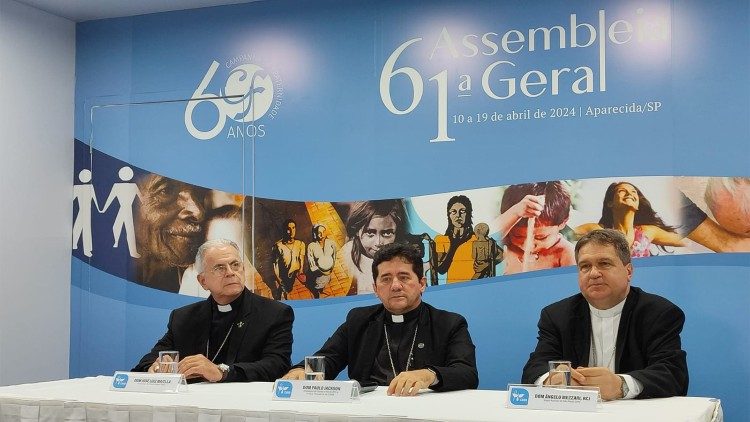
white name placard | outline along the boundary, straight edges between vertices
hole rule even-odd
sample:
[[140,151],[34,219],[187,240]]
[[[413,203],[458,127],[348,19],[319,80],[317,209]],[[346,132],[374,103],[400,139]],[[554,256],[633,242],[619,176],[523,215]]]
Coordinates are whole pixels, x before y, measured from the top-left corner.
[[183,374],[149,373],[126,372],[118,371],[114,373],[110,387],[111,391],[145,392],[150,393],[175,393],[187,389]]
[[359,400],[359,383],[353,380],[345,381],[328,380],[324,381],[290,380],[277,380],[274,384],[273,396],[273,400],[339,403],[347,403]]
[[584,387],[553,387],[529,385],[518,385],[510,384],[508,387],[508,396],[506,407],[517,409],[548,410],[581,411],[579,412],[593,412],[597,411],[599,392],[598,388]]

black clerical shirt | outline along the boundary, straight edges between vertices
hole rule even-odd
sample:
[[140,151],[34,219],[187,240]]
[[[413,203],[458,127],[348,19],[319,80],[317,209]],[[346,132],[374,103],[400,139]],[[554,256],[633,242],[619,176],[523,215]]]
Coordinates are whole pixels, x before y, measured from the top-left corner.
[[242,302],[244,295],[240,295],[239,297],[230,303],[231,310],[227,312],[221,312],[218,308],[219,305],[211,298],[212,306],[211,305],[212,313],[209,340],[207,347],[207,358],[216,364],[225,363],[230,333],[242,307]]
[[[386,310],[384,321],[390,348],[390,358],[386,341],[386,335],[384,334],[379,346],[379,351],[374,362],[370,376],[370,381],[378,382],[378,385],[388,385],[399,373],[407,370],[407,363],[412,347],[417,347],[414,341],[415,333],[423,307],[421,303],[418,307],[402,315],[404,319],[403,322],[394,322],[392,314]],[[411,362],[408,366],[409,370],[420,369],[413,367],[413,352]],[[391,366],[391,358],[393,362],[393,366]]]

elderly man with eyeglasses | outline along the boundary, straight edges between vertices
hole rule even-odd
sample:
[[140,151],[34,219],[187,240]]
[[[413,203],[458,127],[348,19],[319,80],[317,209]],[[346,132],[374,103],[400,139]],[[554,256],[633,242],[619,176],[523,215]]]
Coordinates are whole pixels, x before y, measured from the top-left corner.
[[[375,293],[382,304],[351,309],[346,320],[314,355],[325,356],[325,379],[334,379],[343,368],[348,366],[348,376],[363,383],[388,386],[387,395],[412,396],[427,388],[437,391],[447,391],[478,388],[478,378],[475,359],[475,347],[471,339],[465,318],[458,314],[438,309],[422,301],[421,297],[427,285],[423,272],[422,253],[416,246],[398,243],[382,246],[375,255],[372,266]],[[284,379],[305,379],[303,365],[299,364],[285,375]]]
[[292,345],[292,325],[294,318],[293,310],[287,305],[253,294],[244,287],[244,270],[239,247],[234,242],[224,239],[209,240],[199,247],[195,260],[198,282],[211,295],[206,300],[176,309],[170,315],[166,333],[132,370],[143,372],[162,372],[158,361],[159,351],[178,351],[181,357],[177,369],[189,380],[198,381],[223,382],[273,381],[289,370]]

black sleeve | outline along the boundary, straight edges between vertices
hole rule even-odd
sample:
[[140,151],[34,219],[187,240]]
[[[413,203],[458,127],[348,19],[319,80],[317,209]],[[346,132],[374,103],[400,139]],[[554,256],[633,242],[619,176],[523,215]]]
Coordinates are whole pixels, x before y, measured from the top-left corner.
[[167,331],[164,335],[153,347],[150,352],[143,356],[137,365],[130,370],[133,372],[147,372],[149,368],[158,358],[160,351],[175,350],[172,328],[174,314],[174,310],[170,314],[169,321],[167,325]]
[[533,384],[539,377],[548,372],[548,362],[552,360],[562,359],[563,355],[562,336],[558,329],[555,325],[546,307],[542,310],[538,324],[538,342],[535,350],[531,353],[528,361],[523,369],[522,378],[521,382],[525,384]]
[[643,389],[637,399],[658,398],[687,395],[689,377],[686,359],[686,354],[681,348],[680,334],[684,325],[685,317],[683,311],[676,306],[672,305],[656,316],[653,321],[645,321],[652,328],[649,332],[648,338],[644,340],[647,350],[647,367],[626,373],[641,382]]
[[230,382],[239,381],[243,382],[252,381],[274,381],[284,375],[290,368],[292,345],[293,340],[292,327],[294,318],[292,307],[284,306],[279,312],[269,329],[262,351],[261,359],[250,362],[234,362],[224,382]]
[[458,323],[453,328],[446,347],[446,356],[444,365],[440,366],[428,366],[437,373],[439,383],[431,387],[434,391],[451,391],[469,389],[476,389],[478,386],[478,373],[476,368],[475,347],[470,336],[468,329],[468,325],[464,317],[459,317]]
[[[322,347],[313,355],[317,356],[325,356],[325,379],[330,380],[335,379],[338,375],[348,364],[348,327],[346,321],[339,326],[332,336],[328,338]],[[295,369],[304,367],[304,360],[295,365]]]

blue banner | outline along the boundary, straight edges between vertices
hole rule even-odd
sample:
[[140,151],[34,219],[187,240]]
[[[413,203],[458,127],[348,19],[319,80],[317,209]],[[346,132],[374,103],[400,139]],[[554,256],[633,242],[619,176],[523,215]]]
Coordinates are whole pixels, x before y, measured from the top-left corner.
[[[684,309],[688,319],[683,336],[691,370],[691,395],[718,396],[742,415],[749,390],[718,387],[708,367],[717,354],[706,346],[711,331],[728,333],[716,346],[723,357],[721,382],[750,376],[750,369],[731,350],[746,350],[750,269],[750,84],[748,2],[654,1],[482,1],[373,2],[280,0],[78,23],[73,228],[71,376],[83,376],[130,368],[163,332],[169,309],[207,296],[193,270],[195,250],[206,238],[233,238],[244,250],[247,286],[258,294],[293,303],[297,317],[294,359],[315,350],[342,320],[347,308],[373,302],[370,262],[377,248],[391,242],[413,243],[422,249],[430,286],[425,300],[465,314],[476,342],[482,388],[500,388],[517,381],[536,334],[535,322],[542,306],[576,292],[573,248],[578,237],[598,227],[617,227],[628,234],[636,267],[635,284],[668,297]],[[626,210],[637,217],[633,221],[620,218]]]

